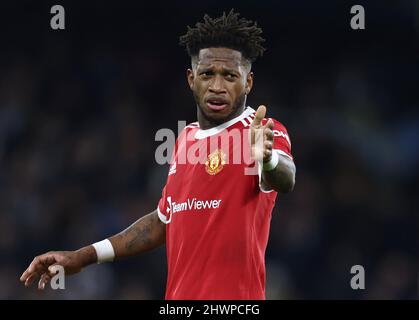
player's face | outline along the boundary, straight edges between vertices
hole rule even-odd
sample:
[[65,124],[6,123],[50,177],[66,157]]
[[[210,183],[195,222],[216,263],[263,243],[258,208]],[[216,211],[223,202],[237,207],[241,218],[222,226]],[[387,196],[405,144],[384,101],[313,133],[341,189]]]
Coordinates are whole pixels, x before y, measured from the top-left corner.
[[253,75],[249,68],[243,61],[241,52],[226,48],[208,48],[200,50],[199,54],[194,64],[193,70],[189,69],[187,73],[189,85],[194,95],[198,108],[198,119],[202,129],[206,129],[227,121],[239,115],[243,111],[246,101],[246,95],[250,92],[253,82]]

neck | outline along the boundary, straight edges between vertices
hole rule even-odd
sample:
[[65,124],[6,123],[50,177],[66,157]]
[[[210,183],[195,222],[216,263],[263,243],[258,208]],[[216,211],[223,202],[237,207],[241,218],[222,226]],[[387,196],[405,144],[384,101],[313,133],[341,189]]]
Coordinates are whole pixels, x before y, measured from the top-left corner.
[[209,119],[204,115],[199,107],[197,107],[197,116],[200,129],[205,130],[218,126],[235,118],[242,114],[245,108],[244,104],[236,110],[227,117],[223,119],[218,120],[216,119]]

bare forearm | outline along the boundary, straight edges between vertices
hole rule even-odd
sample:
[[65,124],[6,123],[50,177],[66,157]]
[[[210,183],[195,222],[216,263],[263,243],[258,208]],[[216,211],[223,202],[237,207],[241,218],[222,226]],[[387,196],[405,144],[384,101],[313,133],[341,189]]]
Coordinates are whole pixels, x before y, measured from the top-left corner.
[[153,249],[165,243],[165,238],[166,234],[165,230],[165,226],[158,217],[157,211],[154,211],[138,220],[126,229],[118,234],[109,238],[114,249],[116,258],[122,258],[136,255]]
[[[80,272],[85,267],[98,261],[98,255],[94,245],[90,245],[75,251],[51,251],[36,257],[22,275],[19,279],[27,286],[31,285],[36,278],[40,276],[38,288],[42,290],[55,273],[49,268],[56,264],[64,267],[66,276]],[[138,220],[125,230],[109,239],[112,245],[116,258],[126,257],[138,254],[152,249],[164,243],[166,233],[165,226],[158,217],[157,210]]]
[[294,162],[290,159],[284,156],[280,155],[278,164],[274,170],[270,171],[264,171],[262,175],[263,180],[266,185],[271,188],[278,192],[285,193],[291,192],[293,190],[295,183],[295,174],[296,170]]
[[81,248],[78,250],[74,252],[80,261],[82,267],[85,267],[89,265],[97,262],[97,257],[96,252],[93,246],[92,245],[88,245],[88,246]]

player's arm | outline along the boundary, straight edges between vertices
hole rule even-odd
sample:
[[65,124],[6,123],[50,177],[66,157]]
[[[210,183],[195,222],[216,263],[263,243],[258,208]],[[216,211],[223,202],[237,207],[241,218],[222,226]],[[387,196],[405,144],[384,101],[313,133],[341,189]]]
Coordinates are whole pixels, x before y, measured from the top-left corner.
[[[268,171],[262,171],[262,181],[269,189],[273,189],[278,192],[285,193],[291,192],[293,190],[295,183],[295,176],[296,168],[294,162],[290,159],[280,154],[277,154],[278,158],[278,162],[276,166],[272,170]],[[272,152],[276,152],[271,149],[267,149],[266,154],[266,161],[263,163],[268,163],[272,157]]]
[[[293,190],[295,183],[295,178],[296,168],[293,160],[273,150],[274,136],[273,130],[274,126],[272,119],[269,119],[265,125],[261,125],[266,113],[266,106],[260,106],[257,110],[251,126],[252,134],[252,143],[255,154],[258,157],[257,153],[259,152],[259,157],[263,158],[262,183],[269,189],[273,189],[278,192],[287,193]],[[263,134],[259,135],[259,139],[263,137],[263,141],[259,141],[259,145],[258,143],[256,133],[257,130]],[[256,147],[261,145],[261,149]]]
[[[105,240],[113,254],[116,259],[137,255],[155,248],[165,243],[165,239],[166,231],[165,226],[160,220],[156,210],[151,213],[141,218],[135,222],[125,230]],[[49,252],[36,257],[22,275],[20,279],[27,286],[31,285],[39,276],[38,289],[44,289],[47,283],[56,272],[54,265],[60,265],[64,268],[66,276],[80,272],[85,267],[91,264],[98,262],[98,252],[93,245],[90,245],[75,251],[61,251]]]
[[118,234],[111,237],[108,239],[112,244],[116,258],[123,258],[140,254],[153,249],[165,243],[166,235],[166,225],[159,219],[157,209],[151,213],[139,219],[126,229]]

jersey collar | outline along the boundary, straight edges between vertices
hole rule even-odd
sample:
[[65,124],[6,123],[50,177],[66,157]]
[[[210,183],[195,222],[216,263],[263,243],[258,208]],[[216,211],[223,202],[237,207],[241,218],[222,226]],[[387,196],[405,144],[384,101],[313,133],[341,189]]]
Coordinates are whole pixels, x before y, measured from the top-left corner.
[[208,137],[219,133],[225,129],[231,126],[245,118],[255,112],[256,111],[252,108],[248,106],[244,110],[241,115],[217,126],[212,128],[203,130],[204,129],[198,129],[195,134],[195,139],[203,139]]

